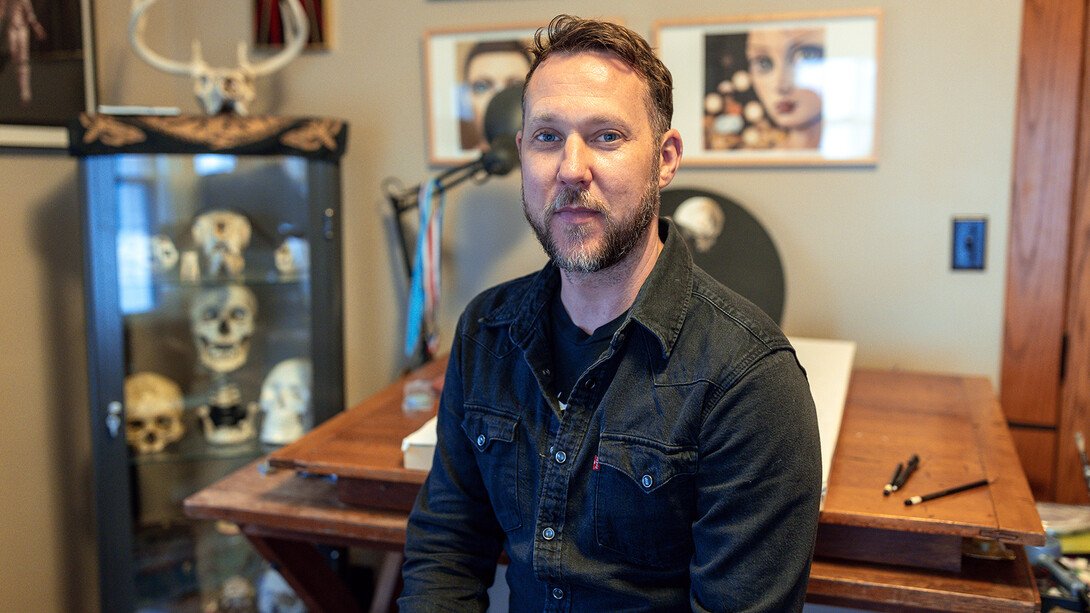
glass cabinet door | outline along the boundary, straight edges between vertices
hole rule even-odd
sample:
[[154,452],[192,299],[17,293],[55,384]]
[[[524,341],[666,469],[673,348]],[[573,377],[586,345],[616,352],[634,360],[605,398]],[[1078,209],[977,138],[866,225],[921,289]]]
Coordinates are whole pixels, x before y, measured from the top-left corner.
[[89,347],[103,595],[103,611],[252,611],[260,590],[281,589],[281,583],[234,525],[188,519],[181,510],[184,497],[293,440],[343,407],[339,232],[339,181],[336,164],[287,155],[159,154],[125,153],[80,158],[85,191]]

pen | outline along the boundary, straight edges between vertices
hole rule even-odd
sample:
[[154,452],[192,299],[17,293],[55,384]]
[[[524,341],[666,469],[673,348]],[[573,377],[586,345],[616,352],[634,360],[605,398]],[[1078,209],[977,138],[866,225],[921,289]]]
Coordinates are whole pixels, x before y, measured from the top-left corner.
[[899,463],[896,468],[888,483],[884,486],[884,495],[887,496],[893,491],[894,485],[900,476],[903,469],[903,464]]
[[892,491],[896,491],[901,488],[916,469],[919,461],[919,458],[917,454],[913,454],[910,458],[904,470],[900,473],[892,484]]
[[995,480],[983,479],[976,481],[959,486],[935,492],[920,496],[915,496],[905,500],[904,503],[907,507],[931,500],[989,484]]

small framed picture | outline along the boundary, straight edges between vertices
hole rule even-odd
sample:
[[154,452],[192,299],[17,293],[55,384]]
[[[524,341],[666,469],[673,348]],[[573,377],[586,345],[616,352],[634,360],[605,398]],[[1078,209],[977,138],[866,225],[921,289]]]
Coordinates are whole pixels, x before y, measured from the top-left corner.
[[522,84],[529,69],[531,58],[529,47],[538,25],[522,25],[485,28],[432,30],[425,34],[425,62],[427,97],[429,163],[436,166],[455,166],[477,158],[487,145],[483,132],[483,118],[489,102],[496,93],[510,86]]
[[[280,0],[254,0],[254,17],[253,22],[255,47],[267,49],[277,49],[286,44]],[[309,29],[306,50],[322,50],[330,48],[330,30],[331,20],[329,3],[322,0],[299,0],[308,23]]]
[[0,29],[3,33],[0,55],[0,147],[45,147],[62,148],[68,145],[67,124],[84,112],[93,112],[95,107],[95,80],[91,0],[0,0]]
[[682,164],[714,166],[745,165],[872,165],[877,163],[876,141],[881,13],[876,9],[819,13],[751,16],[684,21],[664,21],[655,23],[655,45],[674,78],[674,125],[686,140]]

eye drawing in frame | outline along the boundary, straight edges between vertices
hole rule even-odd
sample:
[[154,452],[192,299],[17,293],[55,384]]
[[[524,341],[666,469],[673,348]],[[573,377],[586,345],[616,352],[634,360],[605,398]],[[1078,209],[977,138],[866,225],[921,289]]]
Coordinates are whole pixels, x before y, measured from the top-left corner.
[[697,165],[868,165],[876,164],[877,78],[881,14],[877,9],[816,14],[709,19],[696,22],[660,22],[655,29],[656,45],[663,60],[674,76],[675,96],[674,126],[690,137],[682,163]]
[[439,30],[427,32],[425,39],[425,65],[427,81],[429,162],[437,166],[454,166],[479,157],[481,151],[487,148],[483,132],[484,113],[493,96],[509,86],[521,85],[532,60],[528,49],[537,26],[510,26],[476,30]]
[[93,112],[95,93],[93,41],[90,0],[0,0],[0,146],[23,147],[63,147],[67,145],[67,131],[65,126],[82,112]]

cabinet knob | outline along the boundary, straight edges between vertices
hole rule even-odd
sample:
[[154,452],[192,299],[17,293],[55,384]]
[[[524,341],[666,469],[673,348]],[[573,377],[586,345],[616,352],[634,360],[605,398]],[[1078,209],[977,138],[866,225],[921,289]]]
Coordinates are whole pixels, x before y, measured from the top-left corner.
[[118,401],[111,401],[107,407],[106,426],[110,434],[111,438],[116,438],[119,434],[122,418],[122,403]]

